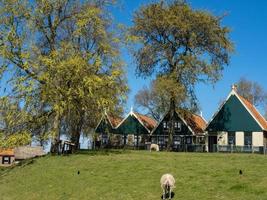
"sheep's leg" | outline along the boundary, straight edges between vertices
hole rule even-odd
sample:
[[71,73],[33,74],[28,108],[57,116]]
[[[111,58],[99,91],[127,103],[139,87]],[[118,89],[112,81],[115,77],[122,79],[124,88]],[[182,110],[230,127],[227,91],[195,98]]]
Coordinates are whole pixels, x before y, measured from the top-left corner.
[[169,199],[171,199],[171,195],[172,189],[170,187],[169,192]]
[[165,189],[163,189],[163,200],[165,200],[166,196]]

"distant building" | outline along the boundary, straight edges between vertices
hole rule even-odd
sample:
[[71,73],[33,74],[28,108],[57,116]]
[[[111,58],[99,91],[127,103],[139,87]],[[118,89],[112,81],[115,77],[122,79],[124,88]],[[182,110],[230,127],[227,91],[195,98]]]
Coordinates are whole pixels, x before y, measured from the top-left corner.
[[109,114],[108,114],[105,112],[100,121],[95,129],[95,132],[100,135],[99,136],[94,142],[99,144],[96,145],[105,147],[104,146],[108,145],[109,139],[110,134],[115,134],[117,133],[117,129],[116,128],[118,125],[122,120],[122,118]]
[[117,132],[121,134],[122,136],[123,141],[122,141],[124,145],[129,144],[135,146],[144,146],[147,141],[149,140],[149,136],[154,127],[156,126],[157,122],[153,119],[147,116],[138,113],[131,110],[131,111],[121,122],[117,127]]
[[267,123],[264,118],[253,105],[253,104],[238,94],[236,90],[236,87],[232,87],[231,91],[224,103],[220,106],[219,110],[214,114],[206,129],[208,133],[207,141],[208,147],[209,152],[218,151],[231,151],[235,150],[246,151],[260,151],[261,147],[266,146],[267,130]]
[[201,116],[191,113],[185,110],[178,112],[175,107],[174,102],[172,102],[169,111],[165,114],[161,120],[151,133],[151,142],[159,145],[161,149],[165,149],[168,143],[171,126],[173,126],[174,132],[172,140],[173,144],[172,145],[172,150],[177,151],[205,151],[205,133],[206,123],[205,119]]
[[95,130],[95,132],[99,134],[99,141],[101,146],[106,146],[109,140],[112,146],[133,146],[137,147],[144,146],[146,141],[149,140],[149,135],[152,130],[156,125],[157,122],[153,119],[147,116],[131,111],[126,117],[122,119],[118,117],[114,117],[113,115],[108,115],[106,112],[101,119]]
[[8,166],[12,165],[15,160],[15,158],[14,149],[4,149],[0,150],[0,166]]

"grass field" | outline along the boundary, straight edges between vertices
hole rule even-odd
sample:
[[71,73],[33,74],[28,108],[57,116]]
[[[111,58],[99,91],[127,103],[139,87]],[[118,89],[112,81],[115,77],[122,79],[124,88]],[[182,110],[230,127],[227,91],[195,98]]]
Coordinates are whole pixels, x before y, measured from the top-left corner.
[[[267,199],[267,157],[262,155],[244,154],[219,154],[177,153],[137,151],[115,151],[113,152],[87,153],[68,156],[48,156],[34,160],[31,164],[19,166],[12,169],[0,169],[0,200],[19,199],[27,200],[36,199],[63,200],[67,199],[110,200],[154,200],[161,199],[161,190],[159,182],[161,175],[168,172],[173,174],[176,178],[175,199],[191,200],[198,199],[209,200],[220,199],[247,200]],[[239,175],[239,169],[242,169],[244,175]]]

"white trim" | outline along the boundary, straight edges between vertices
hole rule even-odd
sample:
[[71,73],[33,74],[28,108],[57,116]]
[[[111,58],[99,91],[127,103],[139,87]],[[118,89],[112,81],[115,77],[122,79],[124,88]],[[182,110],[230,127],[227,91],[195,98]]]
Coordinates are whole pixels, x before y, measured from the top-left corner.
[[[208,123],[206,127],[206,129],[207,129],[210,124],[218,114],[219,112],[226,103],[231,96],[235,94],[234,90],[231,90],[231,91],[224,102],[220,105],[218,110],[214,113],[211,119]],[[205,130],[208,131],[209,131],[209,130]]]
[[144,124],[136,115],[133,111],[132,114],[132,115],[136,116],[135,117],[143,126],[148,132],[150,135],[150,131]]
[[106,115],[107,119],[109,122],[112,128],[115,129],[115,128],[111,122],[110,119],[110,117],[107,113]]
[[115,128],[117,129],[129,116],[130,114],[131,116],[131,112],[127,114],[125,118],[123,118],[123,119]]
[[[236,91],[233,88],[224,102],[223,102],[216,113],[214,114],[209,122],[206,127],[206,131],[210,131],[208,130],[207,129],[210,124],[218,114],[219,112],[229,99],[232,95],[235,95],[241,103],[252,117],[258,124],[262,129],[262,130],[266,130],[263,127],[251,112],[240,98]],[[262,118],[262,115],[258,111],[254,105],[252,103],[252,105],[260,115]]]
[[165,112],[164,116],[163,116],[156,126],[155,125],[154,130],[153,128],[150,134],[151,136],[158,127],[165,117],[168,112]]
[[102,114],[102,116],[99,122],[94,130],[96,130],[102,121],[104,116],[104,114]]
[[[247,107],[244,102],[240,99],[239,95],[238,95],[234,90],[235,94],[239,100],[246,109],[258,124],[262,129],[263,130],[265,130],[261,124],[255,117]],[[256,112],[258,112],[259,115],[263,118],[263,117],[257,109],[252,103],[251,105],[255,108]]]
[[131,108],[130,114],[129,112],[124,119],[116,126],[116,130],[119,126],[123,125],[122,124],[130,115],[135,117],[138,121],[148,132],[150,135],[151,132],[144,124],[136,115]]
[[104,118],[105,117],[106,117],[109,123],[113,129],[116,129],[116,127],[114,127],[110,120],[110,118],[106,111],[105,109],[104,114],[102,114],[102,116],[98,124],[95,129],[96,130],[101,123]]
[[[187,123],[183,117],[181,117],[181,116],[178,112],[177,113],[175,109],[174,111],[178,116],[184,123],[189,129],[192,133],[193,135],[197,135]],[[166,116],[170,110],[168,111],[167,111],[160,121],[156,127],[152,130],[150,135],[152,135],[154,132],[158,127],[163,120]],[[203,119],[205,120],[204,117]]]

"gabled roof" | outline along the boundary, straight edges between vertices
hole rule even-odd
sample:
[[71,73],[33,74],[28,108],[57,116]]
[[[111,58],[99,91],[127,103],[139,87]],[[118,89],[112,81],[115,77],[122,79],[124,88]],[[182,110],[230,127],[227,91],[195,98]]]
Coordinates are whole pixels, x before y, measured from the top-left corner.
[[115,129],[122,120],[123,119],[119,117],[111,114],[107,114],[106,111],[101,118],[98,124],[95,129],[96,129],[100,126],[101,122],[105,119],[107,119],[112,129]]
[[117,128],[130,116],[134,116],[145,129],[150,133],[156,125],[158,123],[155,120],[149,117],[136,112],[133,112],[132,108],[131,110],[127,116],[115,127]]
[[133,113],[137,116],[137,119],[138,117],[141,122],[142,120],[142,122],[150,131],[154,129],[154,128],[157,124],[157,122],[153,119],[147,116],[143,115],[139,113],[135,113],[137,112]]
[[207,126],[207,128],[219,113],[222,108],[223,108],[226,103],[230,98],[232,95],[236,96],[237,98],[248,112],[250,115],[261,128],[263,130],[267,130],[267,122],[264,118],[252,103],[240,95],[236,92],[236,88],[234,87],[232,87],[232,89],[230,93],[227,98],[219,108],[217,112],[214,114],[212,118],[209,122]]
[[236,93],[236,94],[243,103],[247,109],[256,121],[259,123],[263,130],[267,130],[267,121],[265,119],[255,107],[253,104],[243,97]]
[[[192,113],[186,110],[181,111],[183,112],[177,112],[175,109],[175,112],[179,117],[192,133],[196,135],[200,135],[205,133],[205,129],[207,124],[206,120],[202,117],[198,115]],[[169,112],[169,111],[165,113],[165,114],[160,121],[155,127],[151,133],[152,134],[158,127],[165,117]]]
[[190,127],[195,134],[197,134],[204,133],[205,131],[205,130],[207,123],[204,118],[198,115],[190,113],[189,113],[184,116],[184,120],[185,120],[188,126],[190,126]]
[[107,118],[114,129],[122,120],[123,119],[117,116],[111,115],[107,115],[106,114]]

